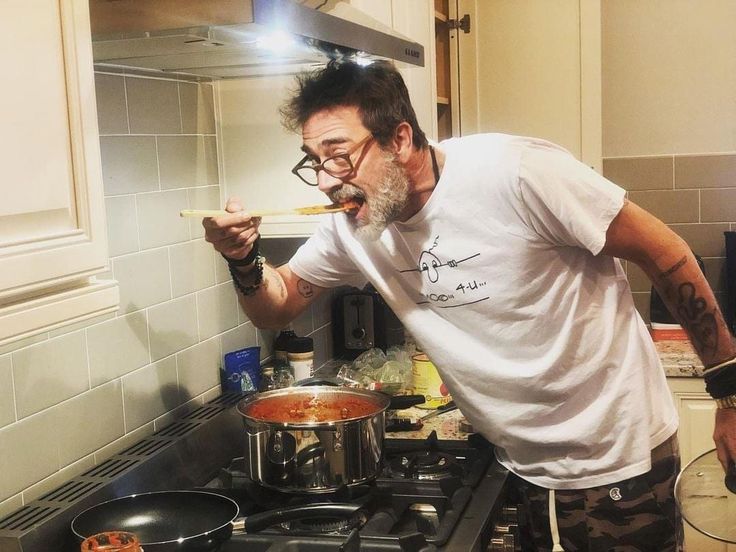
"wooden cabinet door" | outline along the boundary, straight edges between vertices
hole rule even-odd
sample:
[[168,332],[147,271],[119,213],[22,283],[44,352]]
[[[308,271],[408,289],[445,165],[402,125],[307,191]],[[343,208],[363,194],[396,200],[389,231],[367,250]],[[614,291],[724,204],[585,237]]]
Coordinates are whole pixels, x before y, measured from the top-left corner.
[[[0,116],[4,137],[0,157],[3,169],[3,199],[0,203],[0,343],[17,338],[42,328],[76,320],[80,317],[99,314],[117,306],[117,292],[113,282],[93,282],[91,276],[106,270],[107,260],[104,207],[87,0],[5,0],[0,5],[0,16],[6,28],[0,37],[0,64],[4,72]],[[61,300],[64,306],[54,305],[53,295]]]

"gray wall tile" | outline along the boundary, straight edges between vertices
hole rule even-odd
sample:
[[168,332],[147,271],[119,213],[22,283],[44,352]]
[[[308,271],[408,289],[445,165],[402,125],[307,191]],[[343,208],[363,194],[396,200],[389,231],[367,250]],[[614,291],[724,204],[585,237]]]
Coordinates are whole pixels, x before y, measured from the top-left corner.
[[644,190],[673,189],[673,156],[661,157],[617,158],[603,159],[603,173],[605,177],[629,191],[636,190]]
[[256,329],[250,322],[246,322],[232,329],[225,332],[220,335],[220,348],[223,354],[244,348],[258,345],[263,346],[258,342]]
[[19,493],[5,500],[0,500],[0,519],[20,509],[23,505],[22,493]]
[[89,455],[61,469],[50,476],[31,486],[27,489],[23,491],[23,498],[26,504],[57,488],[66,482],[75,477],[94,467],[94,459],[93,455]]
[[185,402],[220,384],[220,370],[222,363],[222,358],[219,338],[214,337],[181,352],[176,355],[179,383],[180,398],[181,402]]
[[257,334],[258,344],[261,348],[261,359],[262,361],[273,356],[273,344],[278,334],[279,333],[273,330],[261,329],[257,329]]
[[723,222],[736,220],[736,187],[731,189],[709,190],[703,190],[700,192],[702,205],[701,206],[702,211],[701,218],[702,222]]
[[215,273],[214,250],[210,244],[202,240],[197,240],[175,245],[170,248],[171,277],[173,297],[178,297],[215,285]]
[[650,212],[663,221],[667,223],[699,222],[699,214],[698,210],[699,200],[698,191],[654,191],[652,192],[632,192],[628,195],[631,201]]
[[95,463],[98,464],[118,453],[119,453],[154,433],[154,426],[152,422],[132,430],[128,430],[125,435],[113,441],[109,444],[97,450],[94,454]]
[[197,308],[200,339],[204,340],[215,335],[231,329],[238,325],[238,311],[239,307],[235,290],[229,283],[224,283],[197,293]]
[[102,136],[100,140],[103,178],[105,195],[118,195],[158,190],[159,185],[155,138],[143,136]]
[[8,353],[0,358],[0,428],[16,421],[14,399],[14,389],[12,379],[12,371],[11,356]]
[[180,216],[179,212],[187,207],[187,195],[186,190],[174,190],[170,191],[145,193],[136,195],[140,243],[143,250],[186,241],[190,239],[190,233],[187,219]]
[[194,295],[190,295],[150,308],[148,312],[150,342],[151,346],[151,359],[155,361],[193,345],[198,342],[197,327],[197,309]]
[[188,134],[214,134],[216,130],[215,126],[213,85],[209,84],[200,84],[179,82],[179,91],[181,107],[182,127],[183,133]]
[[[122,391],[120,380],[115,380],[65,402],[54,409],[55,417],[55,439],[58,443],[60,465],[65,466],[89,454],[120,437],[124,434]],[[68,423],[72,419],[76,423]]]
[[177,379],[176,359],[172,356],[143,368],[123,378],[123,394],[125,409],[125,424],[127,429],[134,429],[175,408],[180,404]]
[[729,223],[717,223],[715,224],[697,224],[671,225],[671,228],[687,242],[693,252],[703,257],[721,257],[725,256],[725,244],[724,231],[729,230]]
[[192,136],[163,136],[157,138],[157,143],[161,184],[162,189],[175,189],[180,188],[217,185],[218,181],[217,155],[214,137]]
[[129,131],[128,126],[125,90],[124,77],[120,75],[113,75],[96,73],[95,76],[95,84],[97,105],[98,125],[100,134],[127,134]]
[[138,228],[136,210],[136,203],[134,195],[107,197],[105,203],[107,224],[108,252],[111,257],[138,251],[140,248],[138,236]]
[[12,358],[18,418],[24,418],[77,395],[89,389],[89,378],[85,331],[78,331],[14,352]]
[[[223,206],[220,199],[220,190],[219,186],[210,186],[206,187],[191,188],[187,190],[188,198],[188,207],[194,209],[219,209]],[[192,238],[197,238],[204,237],[205,233],[202,224],[202,220],[197,218],[190,218],[189,222]]]
[[177,82],[165,80],[125,77],[128,105],[128,112],[131,134],[181,134],[181,122]]
[[703,263],[705,268],[704,272],[709,283],[714,292],[725,292],[727,279],[725,269],[725,258],[704,258]]
[[632,291],[637,292],[646,292],[650,290],[652,285],[651,281],[641,268],[640,268],[635,264],[630,261],[627,265],[627,278]]
[[113,259],[112,265],[114,277],[118,281],[120,290],[120,312],[130,312],[171,299],[169,264],[168,253],[166,249],[155,249]]
[[736,154],[728,155],[675,156],[675,188],[713,188],[736,187]]
[[0,429],[0,456],[0,500],[4,500],[57,471],[59,467],[59,457],[57,451],[58,437],[55,433],[54,412],[47,411],[18,422],[10,426]]
[[150,359],[147,319],[145,311],[139,311],[95,326],[87,330],[87,337],[90,367],[90,376],[93,387],[122,376],[149,363]]

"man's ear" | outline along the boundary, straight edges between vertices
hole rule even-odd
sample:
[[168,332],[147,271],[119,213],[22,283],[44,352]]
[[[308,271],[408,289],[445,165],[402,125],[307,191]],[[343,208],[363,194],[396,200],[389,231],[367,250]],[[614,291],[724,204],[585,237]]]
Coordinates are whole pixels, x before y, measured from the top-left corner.
[[406,122],[402,122],[397,127],[394,134],[393,143],[394,149],[397,159],[400,163],[406,163],[409,159],[413,150],[413,131],[411,125]]

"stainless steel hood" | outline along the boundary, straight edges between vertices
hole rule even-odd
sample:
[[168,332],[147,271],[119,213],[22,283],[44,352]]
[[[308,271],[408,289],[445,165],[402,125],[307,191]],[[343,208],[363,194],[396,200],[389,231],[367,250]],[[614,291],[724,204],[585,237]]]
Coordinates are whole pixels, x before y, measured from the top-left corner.
[[329,0],[297,3],[293,0],[90,0],[90,8],[95,68],[112,71],[169,73],[216,79],[297,72],[311,66],[324,64],[331,58],[354,56],[358,59],[388,59],[419,66],[424,66],[424,46],[400,35],[344,2]]

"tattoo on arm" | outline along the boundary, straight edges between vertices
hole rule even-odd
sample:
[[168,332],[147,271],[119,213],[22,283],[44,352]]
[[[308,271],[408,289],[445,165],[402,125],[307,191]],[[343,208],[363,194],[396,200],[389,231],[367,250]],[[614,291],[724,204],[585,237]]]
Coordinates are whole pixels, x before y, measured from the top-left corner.
[[299,294],[303,297],[307,299],[312,298],[314,294],[314,290],[312,284],[300,278],[297,282],[297,290]]
[[667,270],[659,275],[660,278],[665,278],[671,275],[678,270],[683,266],[686,264],[686,257],[682,257],[677,263]]
[[696,287],[689,281],[680,285],[678,289],[676,309],[683,326],[690,332],[694,340],[693,344],[701,354],[715,354],[718,349],[717,309],[708,310],[708,306],[705,298],[696,296]]

